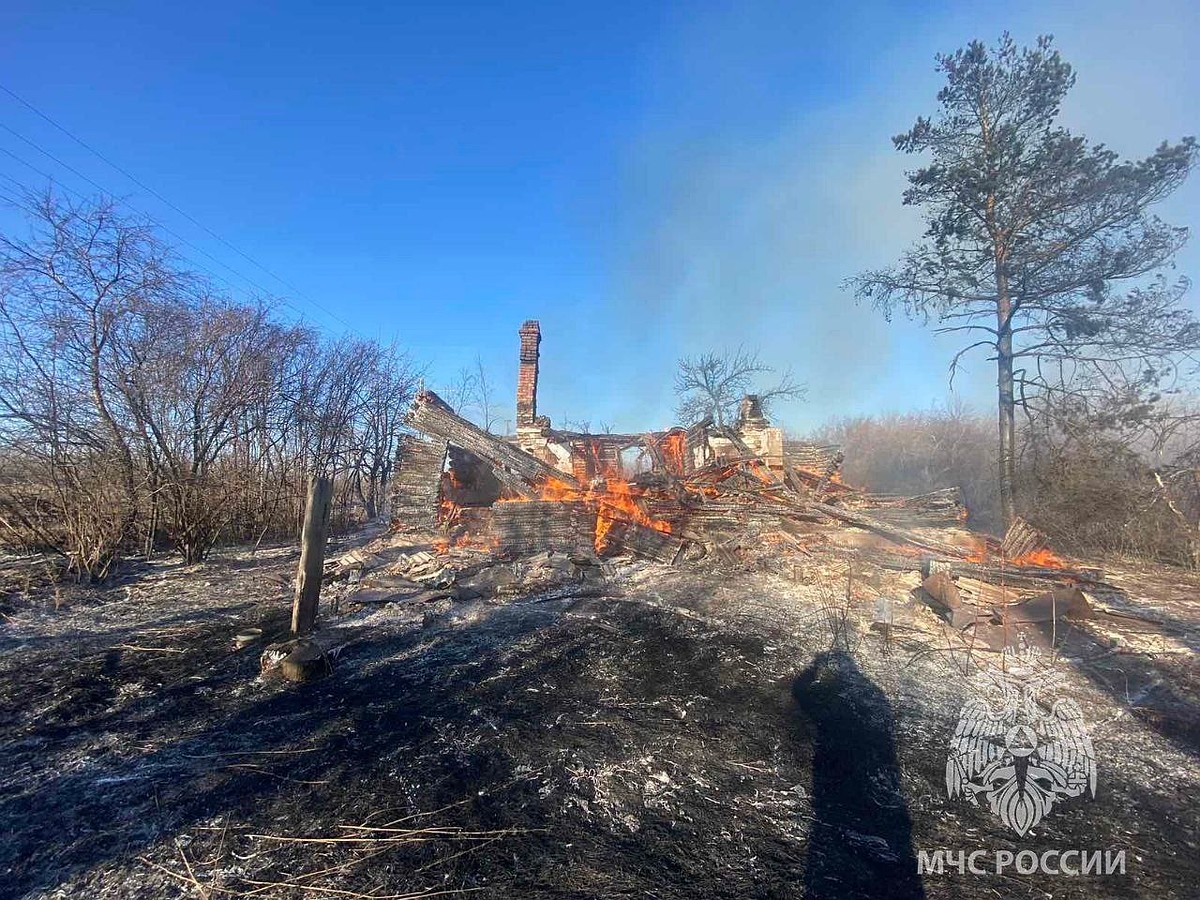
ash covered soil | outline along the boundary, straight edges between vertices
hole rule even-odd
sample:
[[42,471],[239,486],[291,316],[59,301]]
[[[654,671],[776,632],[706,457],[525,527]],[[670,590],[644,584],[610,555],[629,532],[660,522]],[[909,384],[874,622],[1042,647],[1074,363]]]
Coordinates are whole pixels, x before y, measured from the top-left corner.
[[[1198,676],[1197,580],[1167,571],[1115,573],[1105,603],[1144,615],[1127,628],[1085,622],[1058,636],[1068,695],[1081,705],[1098,758],[1098,795],[1064,801],[1022,839],[982,808],[946,798],[945,750],[969,690],[970,661],[928,610],[919,606],[887,639],[870,627],[876,596],[906,597],[916,574],[875,571],[834,550],[784,567],[762,558],[744,565],[619,563],[585,571],[550,558],[515,564],[504,594],[459,603],[358,605],[336,584],[324,596],[323,634],[339,648],[330,676],[298,686],[260,675],[261,645],[235,651],[234,636],[249,625],[277,635],[286,629],[295,552],[279,549],[224,553],[198,568],[156,562],[111,589],[69,591],[54,604],[9,601],[0,635],[0,896],[7,897],[563,897],[1196,897],[1200,878]],[[917,850],[1125,850],[1125,875],[916,874]]]

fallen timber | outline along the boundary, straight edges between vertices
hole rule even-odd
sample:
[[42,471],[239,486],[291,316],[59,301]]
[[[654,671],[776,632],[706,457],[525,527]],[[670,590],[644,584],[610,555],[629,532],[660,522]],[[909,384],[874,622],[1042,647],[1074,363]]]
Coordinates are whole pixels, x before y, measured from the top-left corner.
[[433,391],[424,390],[417,395],[406,417],[406,424],[424,433],[470,451],[490,464],[505,487],[528,499],[534,499],[540,496],[537,485],[553,480],[575,488],[580,487],[574,477],[556,469],[511,444],[484,431],[456,414]]
[[[1044,587],[1046,579],[1096,586],[1106,586],[1103,572],[1095,569],[1028,565],[1018,565],[1006,562],[992,564],[956,559],[941,559],[935,561],[937,571],[956,577],[964,577],[1016,589],[1035,589]],[[911,571],[921,564],[912,557],[876,551],[869,554],[870,561],[881,568],[897,571]]]
[[811,502],[806,505],[813,510],[838,521],[871,531],[900,544],[905,544],[917,547],[945,556],[964,559],[973,555],[974,551],[919,535],[911,531],[894,526],[857,512],[819,502]]

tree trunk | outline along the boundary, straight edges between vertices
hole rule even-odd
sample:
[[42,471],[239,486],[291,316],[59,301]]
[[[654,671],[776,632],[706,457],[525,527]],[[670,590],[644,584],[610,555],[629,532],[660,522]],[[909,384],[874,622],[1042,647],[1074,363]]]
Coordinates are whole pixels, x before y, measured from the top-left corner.
[[999,439],[998,477],[1001,511],[1005,528],[1010,527],[1015,519],[1014,500],[1015,466],[1015,413],[1011,305],[1006,276],[998,272],[997,279],[998,294],[997,305],[998,425]]
[[128,444],[109,408],[102,387],[102,368],[99,332],[95,311],[92,311],[92,326],[90,368],[91,387],[95,409],[109,432],[118,454],[121,478],[126,495],[124,499],[125,508],[121,511],[117,552],[123,551],[137,523],[138,494],[134,460]]
[[294,636],[305,634],[312,630],[316,622],[320,589],[323,575],[324,553],[332,499],[332,480],[324,476],[314,476],[310,484],[302,535],[302,547],[298,570],[291,629]]

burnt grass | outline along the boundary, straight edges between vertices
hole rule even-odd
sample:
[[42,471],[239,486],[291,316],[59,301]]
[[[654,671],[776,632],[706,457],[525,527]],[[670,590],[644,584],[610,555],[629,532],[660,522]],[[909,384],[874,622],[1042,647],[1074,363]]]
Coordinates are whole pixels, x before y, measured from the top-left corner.
[[[845,642],[805,588],[764,573],[635,566],[611,576],[602,597],[537,595],[462,604],[433,615],[397,607],[342,613],[347,639],[327,677],[298,686],[259,676],[261,647],[234,651],[233,636],[249,624],[275,635],[287,627],[286,576],[294,558],[285,551],[254,562],[227,560],[151,572],[129,592],[111,591],[61,609],[17,612],[0,635],[0,897],[399,897],[425,894],[491,897],[1193,897],[1199,876],[1193,688],[1163,688],[1177,704],[1163,729],[1129,709],[1136,704],[1081,664],[1071,686],[1087,713],[1101,765],[1099,795],[1066,803],[1021,841],[982,809],[946,799],[943,764],[966,681],[931,639],[910,635],[887,644],[862,627]],[[916,875],[916,849],[1026,849],[1126,849],[1126,875],[1099,877]]]

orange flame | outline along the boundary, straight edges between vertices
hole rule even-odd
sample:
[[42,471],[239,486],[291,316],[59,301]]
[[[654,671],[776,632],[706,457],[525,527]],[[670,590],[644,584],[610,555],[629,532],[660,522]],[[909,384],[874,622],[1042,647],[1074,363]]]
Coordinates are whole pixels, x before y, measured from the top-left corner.
[[[1013,566],[1026,566],[1048,568],[1069,568],[1068,564],[1049,549],[1044,548],[1029,552],[1019,557],[1006,560],[1005,564]],[[996,551],[994,540],[991,545],[983,538],[979,536],[972,536],[974,551],[968,558],[970,562],[986,564],[995,562]]]
[[[612,479],[599,483],[593,487],[577,487],[551,476],[539,488],[538,500],[570,502],[587,502],[596,504],[597,516],[594,537],[594,546],[597,553],[602,553],[607,547],[609,533],[617,522],[632,522],[665,533],[671,533],[671,522],[650,517],[643,509],[638,501],[643,494],[640,489],[622,480]],[[523,502],[529,498],[502,499],[498,502]]]
[[1012,561],[1016,565],[1036,566],[1051,568],[1067,568],[1067,563],[1048,549],[1043,548],[1026,554]]
[[661,447],[667,466],[671,473],[675,475],[682,475],[686,472],[687,433],[681,430],[669,432],[662,440]]

